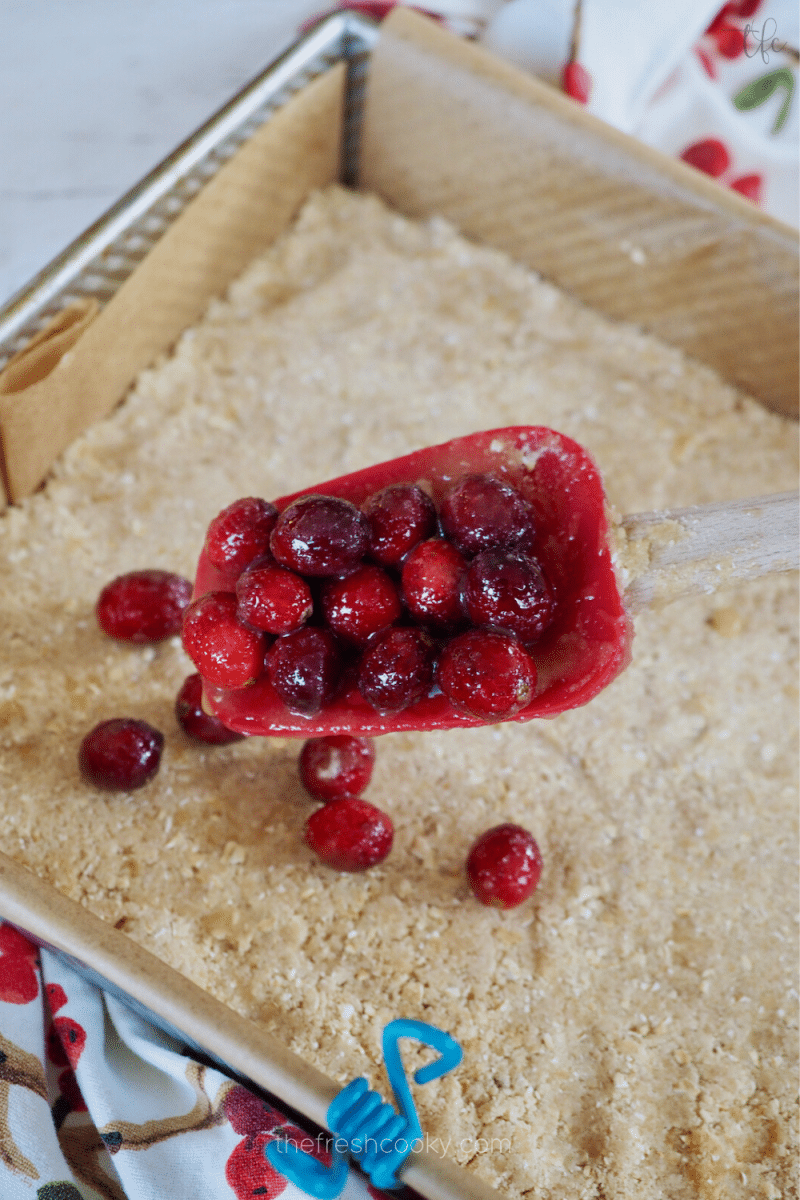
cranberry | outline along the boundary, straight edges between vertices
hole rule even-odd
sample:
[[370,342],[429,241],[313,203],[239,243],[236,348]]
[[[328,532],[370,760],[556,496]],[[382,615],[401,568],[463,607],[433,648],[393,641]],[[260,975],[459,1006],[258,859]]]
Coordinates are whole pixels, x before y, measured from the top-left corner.
[[267,549],[270,535],[277,518],[277,508],[272,504],[257,497],[245,497],[235,501],[216,516],[210,524],[206,536],[205,549],[210,562],[219,570],[238,574],[257,557]]
[[236,585],[237,613],[239,620],[257,629],[276,635],[287,634],[301,627],[311,615],[313,610],[313,600],[311,591],[306,581],[292,571],[277,565],[270,556],[269,560],[258,559],[240,575]]
[[372,739],[343,734],[326,736],[306,741],[300,753],[299,762],[300,778],[307,791],[315,798],[327,802],[339,799],[345,796],[358,796],[367,786],[371,778],[375,756],[374,745]]
[[529,654],[514,638],[506,634],[479,630],[470,630],[449,641],[442,651],[437,667],[436,677],[441,690],[458,711],[485,720],[500,720],[511,716],[522,710],[532,698],[536,680],[536,668]]
[[384,860],[391,849],[393,838],[393,826],[389,817],[373,805],[357,797],[346,797],[333,801],[316,810],[307,820],[305,828],[305,842],[326,865],[341,871],[356,872],[365,870]]
[[458,625],[463,619],[460,595],[462,578],[467,566],[466,560],[455,546],[441,538],[434,538],[420,543],[410,552],[403,565],[401,577],[403,595],[406,605],[413,617],[422,622],[444,627]]
[[451,487],[442,500],[440,514],[443,532],[464,554],[471,555],[488,548],[510,548],[530,533],[531,518],[528,506],[523,498],[510,484],[490,474],[473,474],[464,477]]
[[254,682],[263,671],[265,640],[264,635],[243,625],[236,617],[236,596],[229,592],[210,592],[191,603],[185,614],[182,634],[184,648],[204,679],[218,686],[229,689],[240,689]]
[[230,729],[217,717],[204,711],[202,707],[202,677],[198,674],[191,674],[185,680],[176,698],[175,713],[179,724],[188,735],[198,741],[211,745],[225,745],[243,740],[244,735]]
[[396,585],[387,573],[379,567],[367,564],[361,567],[343,579],[326,581],[321,594],[321,608],[326,621],[335,633],[351,643],[362,647],[374,635],[396,621],[402,613],[402,606]]
[[488,830],[473,845],[468,857],[466,870],[471,889],[481,904],[506,909],[516,907],[531,895],[538,885],[542,868],[542,860],[538,845],[530,833],[518,825],[505,823]]
[[537,561],[515,551],[490,550],[479,553],[470,565],[464,580],[462,599],[466,613],[473,625],[502,631],[516,635],[524,643],[535,642],[552,621],[554,609],[553,593]]
[[186,578],[163,570],[150,569],[136,571],[117,577],[102,589],[96,605],[97,619],[104,632],[117,639],[139,644],[157,642],[180,633],[183,614],[191,599],[192,585]]
[[277,640],[266,655],[270,680],[275,691],[289,710],[306,716],[314,716],[334,696],[341,673],[341,658],[335,639],[329,630],[311,626],[304,627]]
[[373,708],[382,713],[399,712],[420,700],[429,693],[433,681],[434,645],[430,637],[418,629],[395,627],[379,635],[366,651],[359,666],[358,689],[362,696]]
[[428,538],[435,532],[437,519],[435,506],[427,494],[415,484],[395,484],[387,487],[369,497],[363,506],[363,510],[368,518],[371,531],[369,550],[372,557],[383,566],[396,566],[417,543]]
[[680,156],[683,161],[713,177],[719,177],[727,170],[730,163],[730,156],[725,146],[719,139],[710,138],[692,144],[683,151]]
[[369,523],[364,514],[349,501],[334,496],[318,495],[306,495],[294,501],[279,516],[270,539],[270,550],[279,563],[302,574],[315,577],[341,575],[353,570],[369,547]]
[[83,740],[79,752],[79,766],[83,775],[90,783],[105,790],[128,791],[138,789],[148,783],[158,771],[164,742],[163,734],[145,722],[131,718],[116,718],[99,723]]

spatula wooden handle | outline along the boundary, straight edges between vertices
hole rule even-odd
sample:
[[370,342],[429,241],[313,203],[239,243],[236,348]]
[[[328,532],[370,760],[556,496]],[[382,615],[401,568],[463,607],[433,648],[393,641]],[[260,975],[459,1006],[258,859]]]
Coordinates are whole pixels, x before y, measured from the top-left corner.
[[712,593],[729,583],[757,578],[769,574],[797,569],[800,564],[800,498],[797,492],[678,509],[624,516],[618,545],[626,605],[631,613],[690,594]]

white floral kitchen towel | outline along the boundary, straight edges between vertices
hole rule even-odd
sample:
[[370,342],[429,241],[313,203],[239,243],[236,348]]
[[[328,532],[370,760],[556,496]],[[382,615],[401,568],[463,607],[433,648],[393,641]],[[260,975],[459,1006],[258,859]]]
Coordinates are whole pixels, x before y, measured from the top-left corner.
[[[626,0],[417,0],[405,0],[553,85],[563,89],[601,119],[670,156],[681,158],[786,223],[797,225],[800,194],[798,155],[798,59],[800,11],[795,0],[734,0],[721,6],[718,0],[672,0],[669,4]],[[394,6],[393,0],[340,0],[339,7],[358,7],[380,18]]]
[[[196,1061],[161,1030],[138,1015],[127,1005],[93,985],[46,950],[40,951],[8,923],[0,923],[0,1197],[4,1200],[260,1200],[300,1200],[306,1194],[271,1167],[264,1152],[271,1140],[284,1139],[328,1163],[331,1158],[325,1147],[274,1106],[212,1066]],[[351,1170],[341,1200],[388,1197]]]

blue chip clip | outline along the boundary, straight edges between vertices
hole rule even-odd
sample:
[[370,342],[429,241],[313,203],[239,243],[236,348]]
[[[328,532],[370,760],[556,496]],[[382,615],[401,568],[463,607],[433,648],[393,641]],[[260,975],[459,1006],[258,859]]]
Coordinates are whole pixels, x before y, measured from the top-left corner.
[[401,1037],[412,1038],[439,1051],[439,1058],[419,1069],[414,1075],[414,1081],[421,1085],[440,1077],[456,1067],[462,1060],[462,1047],[447,1033],[422,1021],[400,1018],[385,1026],[382,1039],[384,1064],[400,1113],[369,1087],[364,1077],[351,1081],[332,1101],[327,1112],[327,1125],[335,1137],[330,1168],[289,1143],[276,1140],[266,1145],[265,1152],[271,1165],[316,1200],[333,1200],[341,1194],[348,1176],[347,1154],[358,1163],[377,1188],[391,1188],[401,1186],[396,1173],[422,1138],[422,1132],[397,1043]]

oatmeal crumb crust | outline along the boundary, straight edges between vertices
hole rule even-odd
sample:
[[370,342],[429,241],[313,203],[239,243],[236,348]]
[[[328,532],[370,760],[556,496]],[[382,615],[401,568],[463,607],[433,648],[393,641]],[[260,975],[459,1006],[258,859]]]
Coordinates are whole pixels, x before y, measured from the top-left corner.
[[[1,609],[6,651],[0,670],[0,847],[342,1082],[364,1071],[380,1087],[379,1033],[397,1015],[427,1019],[453,1032],[466,1052],[458,1071],[417,1091],[423,1129],[508,1197],[626,1200],[776,1200],[796,1194],[796,579],[782,576],[638,616],[632,666],[589,706],[545,722],[382,738],[367,798],[391,814],[396,846],[386,863],[363,876],[338,875],[319,865],[300,840],[311,805],[297,781],[298,742],[258,740],[210,750],[189,742],[174,721],[173,699],[190,666],[177,640],[150,649],[116,644],[99,632],[92,610],[102,584],[128,569],[160,567],[191,575],[209,518],[239,495],[276,496],[449,437],[504,424],[549,423],[594,453],[616,512],[642,511],[790,489],[796,482],[795,429],[678,352],[630,326],[607,322],[494,250],[470,245],[441,220],[412,224],[370,199],[335,189],[310,199],[295,227],[183,336],[174,353],[145,372],[120,408],[70,447],[44,490],[0,517]],[[147,789],[130,795],[101,795],[77,776],[76,747],[93,723],[122,714],[144,718],[167,735],[161,773]],[[545,857],[541,886],[531,901],[510,913],[482,908],[471,898],[462,867],[474,837],[503,820],[531,829]]]

